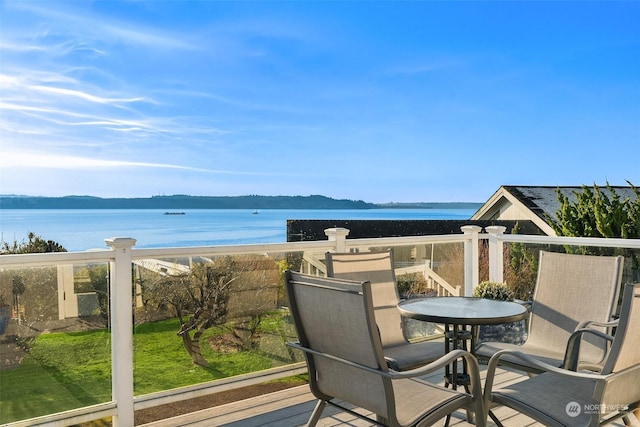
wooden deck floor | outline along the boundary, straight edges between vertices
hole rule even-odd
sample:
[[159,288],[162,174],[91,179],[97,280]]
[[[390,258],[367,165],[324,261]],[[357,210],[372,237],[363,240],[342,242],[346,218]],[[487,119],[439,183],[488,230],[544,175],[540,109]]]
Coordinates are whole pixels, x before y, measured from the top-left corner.
[[[305,385],[236,402],[146,424],[138,427],[210,427],[214,426],[237,427],[254,427],[258,426],[291,427],[303,426],[308,419],[316,401]],[[347,413],[338,411],[334,408],[327,407],[319,424],[322,427],[331,427],[335,426],[356,427],[373,426],[373,424]],[[506,427],[541,426],[532,420],[507,408],[497,408],[493,411]],[[512,371],[500,369],[496,379],[496,385],[513,383],[527,378],[523,374]],[[465,421],[465,413],[461,411],[454,414],[450,425],[456,427],[469,427],[473,425]],[[441,383],[442,373],[437,373],[425,378],[434,383]],[[355,408],[357,412],[368,415],[368,412]],[[481,366],[483,379],[486,367]],[[613,426],[622,426],[622,423],[617,423]]]

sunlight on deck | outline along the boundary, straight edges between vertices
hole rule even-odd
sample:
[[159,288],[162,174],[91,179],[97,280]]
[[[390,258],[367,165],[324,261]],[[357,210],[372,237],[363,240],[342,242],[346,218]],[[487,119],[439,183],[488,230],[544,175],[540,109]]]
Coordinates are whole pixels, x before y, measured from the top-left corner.
[[[138,427],[209,427],[213,426],[242,427],[272,426],[277,427],[295,427],[305,425],[315,405],[316,400],[309,391],[309,387],[305,385],[292,388],[220,406],[146,424]],[[376,425],[341,411],[327,406],[318,427],[344,426],[355,427],[362,427]],[[507,408],[499,407],[493,411],[506,427],[542,426],[542,425]],[[519,372],[499,368],[496,378],[496,386],[510,384],[528,378]],[[466,416],[462,410],[453,414],[450,425],[458,427],[473,426],[465,420]],[[441,383],[443,373],[436,373],[424,378],[434,383]],[[354,407],[355,412],[367,415],[372,413]],[[487,367],[481,365],[483,382]],[[622,422],[610,424],[616,426],[623,426]],[[491,421],[488,426],[496,426]]]

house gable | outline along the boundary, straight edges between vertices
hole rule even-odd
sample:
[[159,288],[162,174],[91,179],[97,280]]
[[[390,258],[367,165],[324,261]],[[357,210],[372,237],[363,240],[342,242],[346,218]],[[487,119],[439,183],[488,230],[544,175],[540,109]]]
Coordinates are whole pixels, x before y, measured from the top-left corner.
[[539,215],[537,207],[527,199],[522,197],[521,193],[508,186],[502,186],[475,212],[470,219],[475,220],[502,220],[525,221],[531,221],[547,235],[555,235],[553,230],[544,218]]
[[[582,186],[561,187],[555,186],[502,186],[472,215],[471,219],[478,220],[530,220],[548,235],[555,236],[555,232],[551,226],[549,218],[556,219],[556,213],[560,207],[557,194],[558,190],[571,201],[576,201],[576,193],[580,193],[584,190]],[[637,197],[631,187],[611,187],[622,199],[629,198],[633,200]],[[600,191],[610,197],[610,192],[606,187],[600,186]]]

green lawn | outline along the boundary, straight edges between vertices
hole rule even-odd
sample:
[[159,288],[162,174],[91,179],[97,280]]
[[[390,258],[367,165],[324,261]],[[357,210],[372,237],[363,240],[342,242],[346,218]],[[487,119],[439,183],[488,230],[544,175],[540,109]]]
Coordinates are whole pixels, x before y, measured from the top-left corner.
[[205,368],[193,365],[189,356],[182,345],[181,338],[176,335],[179,325],[177,319],[161,322],[141,325],[136,328],[134,336],[134,386],[136,395],[145,394],[153,392],[222,378],[269,368],[273,366],[273,361],[258,351],[233,353],[229,354],[217,353],[203,343],[210,337],[222,333],[218,328],[211,328],[202,340],[202,348],[205,358],[210,362],[210,366]]
[[[81,332],[41,334],[32,344],[29,352],[18,369],[0,371],[0,424],[99,403],[111,401],[111,379],[110,332],[103,330]],[[207,331],[208,336],[202,340],[203,352],[210,364],[207,368],[193,365],[176,332],[179,327],[176,319],[136,326],[134,334],[134,387],[136,395],[140,395],[213,380],[269,368],[283,361],[274,362],[273,355],[265,353],[261,348],[251,351],[217,353],[205,343],[209,337],[223,333],[221,329],[213,328]],[[261,326],[262,333],[280,346],[282,341],[276,331],[279,315],[266,319]]]
[[41,334],[32,344],[29,352],[17,369],[0,371],[0,423],[8,422],[42,415],[67,409],[91,405],[110,400],[111,392],[110,375],[110,334],[104,330],[85,332]]

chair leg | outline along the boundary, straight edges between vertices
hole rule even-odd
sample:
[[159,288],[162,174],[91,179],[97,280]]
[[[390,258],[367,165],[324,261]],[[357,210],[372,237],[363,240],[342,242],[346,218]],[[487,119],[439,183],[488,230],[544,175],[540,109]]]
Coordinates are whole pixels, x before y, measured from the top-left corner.
[[318,400],[318,401],[306,425],[308,427],[315,427],[318,422],[323,411],[326,406],[326,402],[322,400]]
[[502,423],[500,421],[490,409],[488,412],[488,414],[489,416],[496,425],[496,426],[500,427],[504,427]]

